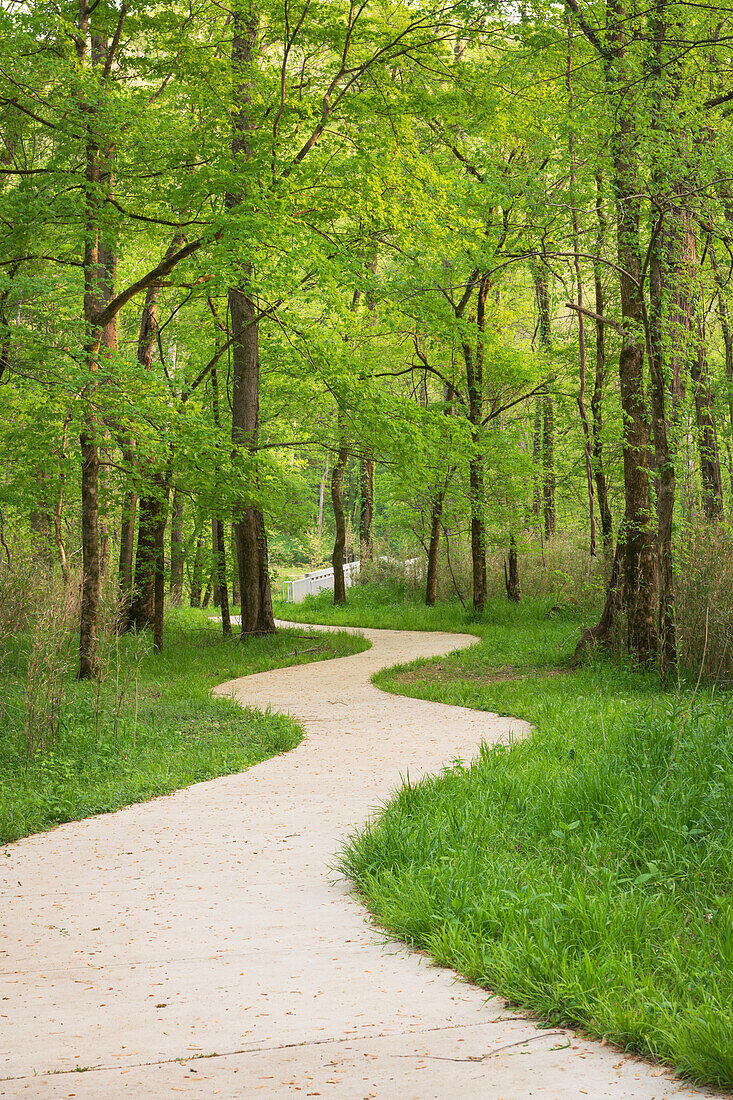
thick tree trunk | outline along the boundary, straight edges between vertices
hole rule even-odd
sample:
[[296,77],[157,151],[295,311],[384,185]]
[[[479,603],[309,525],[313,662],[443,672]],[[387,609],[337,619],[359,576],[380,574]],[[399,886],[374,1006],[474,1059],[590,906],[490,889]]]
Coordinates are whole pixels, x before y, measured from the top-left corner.
[[626,55],[626,11],[623,0],[608,0],[609,36],[614,63],[616,122],[612,143],[615,199],[617,218],[617,246],[622,314],[625,332],[619,362],[621,401],[624,418],[623,441],[625,516],[624,602],[626,606],[629,650],[643,663],[650,661],[657,653],[656,599],[657,589],[655,542],[649,486],[649,436],[648,413],[644,393],[644,348],[641,335],[645,322],[641,274],[642,269],[639,233],[640,211],[640,192],[637,168],[638,136],[635,130],[629,84],[634,77],[628,67]]
[[[251,267],[250,262],[242,262],[242,282],[228,291],[231,323],[233,387],[232,402],[232,441],[235,447],[234,460],[238,462],[242,449],[248,449],[253,456],[256,451],[259,423],[259,327],[256,304],[248,289]],[[263,514],[255,501],[243,501],[233,518],[240,572],[242,635],[273,633],[275,629],[270,586],[267,544]],[[234,28],[231,59],[236,104],[233,116],[232,157],[240,169],[252,158],[251,133],[256,125],[252,112],[252,91],[249,76],[249,68],[253,59],[259,24],[259,14],[256,8],[236,5],[232,14]],[[226,207],[233,211],[243,200],[243,193],[228,193],[225,198]]]
[[176,607],[180,606],[182,599],[185,557],[183,543],[184,499],[182,494],[177,487],[173,495],[171,518],[170,545],[170,598],[171,606]]
[[606,595],[606,599],[601,617],[597,625],[584,631],[576,646],[574,657],[575,662],[585,653],[596,646],[608,646],[612,638],[612,632],[617,612],[623,604],[622,591],[622,577],[624,557],[623,528],[619,533]]
[[[258,327],[254,320],[256,309],[252,300],[238,288],[230,291],[229,296],[233,343],[233,356],[232,440],[236,447],[256,450],[259,413],[259,354]],[[234,526],[239,564],[242,613],[241,618],[242,635],[273,633],[275,629],[270,586],[267,544],[263,515],[258,506],[250,502],[240,506],[235,515]]]
[[130,609],[130,626],[139,632],[145,629],[154,627],[156,599],[155,586],[156,576],[159,572],[158,565],[158,546],[161,527],[165,529],[164,509],[161,495],[163,488],[162,479],[157,478],[158,494],[146,494],[140,498],[138,510],[138,533],[133,596]]
[[342,439],[339,448],[337,462],[333,468],[331,480],[331,494],[335,523],[335,536],[332,562],[334,573],[334,605],[344,605],[346,601],[346,594],[344,570],[344,561],[346,542],[346,524],[341,491],[343,477],[348,458],[348,452],[345,444]]

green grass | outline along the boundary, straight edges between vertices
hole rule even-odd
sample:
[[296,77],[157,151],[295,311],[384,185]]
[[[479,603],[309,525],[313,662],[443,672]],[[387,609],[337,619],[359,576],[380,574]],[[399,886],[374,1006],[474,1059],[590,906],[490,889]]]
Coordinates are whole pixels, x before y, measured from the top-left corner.
[[[699,1083],[733,1086],[733,752],[730,698],[681,686],[676,692],[660,692],[656,678],[616,660],[598,658],[574,671],[567,668],[582,622],[570,608],[556,613],[546,601],[513,607],[497,599],[478,623],[448,604],[431,612],[397,603],[394,619],[415,628],[427,619],[481,635],[475,647],[444,658],[380,672],[374,681],[387,690],[527,718],[535,732],[523,742],[486,748],[471,766],[454,766],[415,785],[405,785],[370,826],[351,838],[340,863],[383,926],[462,973],[557,1025],[571,1025],[667,1063]],[[352,600],[359,625],[388,625],[390,608],[377,598],[370,614],[368,590]],[[523,678],[493,680],[496,668]],[[542,675],[552,664],[568,671],[563,675]],[[320,605],[321,621],[337,618]]]
[[316,635],[306,630],[284,630],[271,637],[223,640],[220,626],[201,613],[188,611],[171,614],[166,625],[165,650],[154,655],[148,636],[120,638],[119,661],[115,647],[108,653],[106,675],[101,687],[67,678],[61,727],[53,748],[29,758],[23,733],[25,663],[22,649],[10,657],[0,675],[0,842],[7,842],[56,825],[152,798],[203,780],[235,772],[297,745],[304,734],[289,717],[243,708],[231,700],[212,698],[211,688],[222,681],[255,672],[358,652],[368,646],[362,637],[340,633]]

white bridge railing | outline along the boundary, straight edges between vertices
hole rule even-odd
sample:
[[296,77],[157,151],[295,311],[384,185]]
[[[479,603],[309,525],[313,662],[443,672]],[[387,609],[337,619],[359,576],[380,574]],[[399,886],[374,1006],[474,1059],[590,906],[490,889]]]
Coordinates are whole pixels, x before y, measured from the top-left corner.
[[[283,600],[289,602],[300,603],[309,595],[314,595],[325,589],[334,590],[334,568],[323,568],[309,573],[302,577],[284,581],[282,587]],[[360,562],[356,561],[343,564],[345,585],[348,588],[359,574]]]
[[[314,595],[325,589],[334,590],[334,568],[323,568],[306,574],[302,577],[284,581],[282,585],[282,601],[300,603],[309,595]],[[350,587],[358,576],[360,571],[360,561],[356,561],[343,564],[345,587]],[[406,572],[411,574],[420,573],[423,564],[421,558],[413,558],[403,563]]]

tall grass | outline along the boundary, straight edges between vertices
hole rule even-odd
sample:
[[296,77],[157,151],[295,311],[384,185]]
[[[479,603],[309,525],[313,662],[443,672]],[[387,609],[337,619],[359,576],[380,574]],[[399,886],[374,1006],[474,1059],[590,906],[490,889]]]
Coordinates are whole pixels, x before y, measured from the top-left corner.
[[285,716],[244,709],[230,700],[211,697],[214,684],[254,672],[355,652],[366,647],[364,639],[349,635],[317,635],[304,631],[282,631],[268,638],[222,639],[220,627],[201,612],[181,611],[169,615],[164,651],[154,654],[149,634],[119,638],[114,629],[105,631],[102,641],[105,675],[101,681],[80,683],[75,680],[76,636],[75,623],[57,624],[58,645],[54,648],[54,611],[51,603],[24,622],[28,631],[33,620],[37,635],[16,632],[0,670],[0,843],[68,821],[124,806],[209,778],[234,772],[296,745],[303,735],[299,727]]
[[699,1082],[733,1085],[733,903],[729,886],[733,872],[733,744],[729,734],[730,708],[698,699],[691,709],[674,699],[643,705],[641,693],[629,707],[577,695],[574,706],[558,708],[549,697],[533,706],[536,732],[525,743],[484,749],[478,761],[404,787],[372,825],[351,839],[340,866],[364,893],[381,923],[437,959],[557,1024],[580,1025],[590,1033],[664,1060]]

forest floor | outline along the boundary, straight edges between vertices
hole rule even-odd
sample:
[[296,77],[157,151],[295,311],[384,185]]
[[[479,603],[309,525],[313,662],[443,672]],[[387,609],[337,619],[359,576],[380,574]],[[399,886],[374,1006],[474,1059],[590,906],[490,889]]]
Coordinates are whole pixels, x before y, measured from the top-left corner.
[[366,630],[371,650],[337,660],[256,674],[222,684],[217,692],[248,706],[287,712],[306,728],[307,738],[298,748],[237,775],[197,784],[175,794],[21,840],[3,853],[6,942],[15,944],[4,1008],[0,1095],[94,1098],[147,1097],[173,1091],[191,1096],[318,1096],[429,1100],[459,1094],[475,1098],[687,1097],[712,1095],[674,1079],[670,1072],[523,1012],[382,936],[364,920],[363,909],[333,868],[343,843],[407,776],[411,787],[421,777],[475,756],[481,743],[509,743],[528,726],[470,709],[383,693],[370,682],[377,671],[407,659],[427,660],[472,645],[470,635]]

